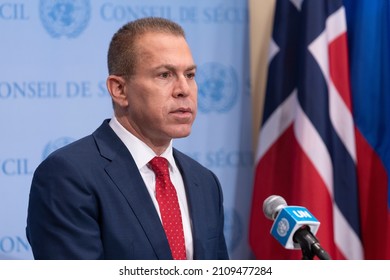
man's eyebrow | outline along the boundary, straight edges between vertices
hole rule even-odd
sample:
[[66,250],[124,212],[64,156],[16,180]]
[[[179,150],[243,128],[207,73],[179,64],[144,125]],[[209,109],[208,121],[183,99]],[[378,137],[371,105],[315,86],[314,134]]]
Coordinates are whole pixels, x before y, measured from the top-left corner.
[[[164,68],[169,70],[172,71],[176,71],[177,67],[173,66],[175,65],[169,64],[162,64],[164,65],[160,65],[154,68],[157,70]],[[197,67],[194,63],[193,65],[188,66],[185,71],[192,71],[197,69]]]
[[197,68],[198,67],[194,64],[192,65],[187,68],[187,71],[196,70]]

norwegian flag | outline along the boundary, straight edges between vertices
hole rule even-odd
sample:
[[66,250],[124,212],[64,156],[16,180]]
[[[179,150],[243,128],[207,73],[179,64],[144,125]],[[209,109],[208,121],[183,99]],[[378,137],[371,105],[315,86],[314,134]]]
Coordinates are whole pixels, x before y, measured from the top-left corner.
[[333,259],[364,259],[364,253],[361,232],[355,128],[352,112],[345,11],[341,1],[335,0],[322,1],[280,0],[276,4],[273,32],[270,49],[268,78],[262,123],[256,158],[256,168],[249,234],[250,244],[257,259],[301,259],[302,253],[298,250],[286,250],[269,234],[273,222],[266,219],[262,212],[263,201],[272,194],[283,196],[289,205],[300,205],[306,207],[321,223],[317,236],[322,246]]

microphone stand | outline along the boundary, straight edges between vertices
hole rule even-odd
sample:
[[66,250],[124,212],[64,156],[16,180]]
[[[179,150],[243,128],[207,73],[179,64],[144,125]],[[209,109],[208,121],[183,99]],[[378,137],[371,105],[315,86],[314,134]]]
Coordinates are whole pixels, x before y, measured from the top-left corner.
[[328,253],[320,246],[319,242],[311,232],[310,231],[310,227],[306,226],[297,230],[293,237],[293,241],[299,243],[300,246],[302,251],[302,259],[305,260],[313,260],[314,256],[317,256],[319,259],[324,260],[331,260],[331,259]]

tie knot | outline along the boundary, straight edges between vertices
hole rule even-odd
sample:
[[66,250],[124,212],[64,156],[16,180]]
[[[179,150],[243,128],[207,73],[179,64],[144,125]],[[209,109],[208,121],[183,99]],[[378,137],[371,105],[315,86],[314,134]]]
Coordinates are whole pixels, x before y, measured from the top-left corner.
[[151,168],[157,176],[165,175],[169,175],[168,162],[164,157],[154,157],[149,163],[149,164]]

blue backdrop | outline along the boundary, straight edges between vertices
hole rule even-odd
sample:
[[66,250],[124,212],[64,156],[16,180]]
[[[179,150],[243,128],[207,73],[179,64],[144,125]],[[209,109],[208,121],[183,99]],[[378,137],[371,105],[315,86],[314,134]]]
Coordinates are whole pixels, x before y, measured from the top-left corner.
[[199,91],[199,113],[190,137],[174,141],[174,145],[214,171],[220,179],[224,189],[226,223],[225,230],[230,254],[233,259],[247,259],[251,256],[247,240],[247,223],[252,190],[253,163],[251,125],[249,71],[248,10],[246,1],[239,0],[155,1],[134,0],[130,1],[112,0],[63,0],[9,1],[0,0],[0,129],[1,133],[0,152],[0,259],[32,259],[32,253],[25,236],[26,215],[29,191],[32,175],[38,164],[52,151],[92,132],[104,119],[112,117],[111,101],[105,87],[105,80],[107,75],[106,54],[110,38],[118,28],[128,21],[147,16],[158,16],[172,19],[184,27],[198,67],[197,80]]

